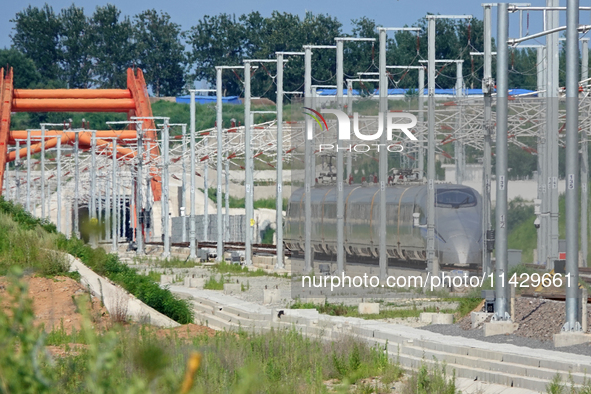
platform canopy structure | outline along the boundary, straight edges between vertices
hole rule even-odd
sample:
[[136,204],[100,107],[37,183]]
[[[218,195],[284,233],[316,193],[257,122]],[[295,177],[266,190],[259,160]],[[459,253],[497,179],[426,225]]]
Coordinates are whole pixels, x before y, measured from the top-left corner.
[[[145,81],[142,70],[129,68],[127,72],[127,89],[13,89],[13,70],[1,68],[0,73],[0,90],[1,94],[0,111],[0,194],[3,187],[4,175],[7,163],[16,159],[18,154],[19,159],[27,156],[27,147],[9,153],[8,146],[14,145],[16,140],[27,140],[27,131],[10,131],[11,112],[124,112],[129,117],[149,118],[153,116]],[[134,158],[133,150],[125,146],[129,140],[136,140],[138,134],[134,128],[129,130],[105,130],[96,132],[96,145],[100,152],[109,155],[113,148],[112,139],[117,138],[117,156],[124,158]],[[74,145],[75,132],[71,131],[52,130],[43,133],[45,139],[30,146],[31,154],[38,153],[43,149],[53,149],[57,144],[59,135],[62,144]],[[152,196],[156,202],[161,199],[161,179],[156,167],[150,167]],[[145,131],[144,137],[150,140],[157,140],[156,129],[153,119],[144,119],[140,128]],[[92,143],[90,131],[78,133],[80,148],[89,149]],[[145,154],[155,160],[160,156],[157,144],[153,144]],[[37,140],[41,138],[41,131],[36,130],[31,132],[31,137]]]

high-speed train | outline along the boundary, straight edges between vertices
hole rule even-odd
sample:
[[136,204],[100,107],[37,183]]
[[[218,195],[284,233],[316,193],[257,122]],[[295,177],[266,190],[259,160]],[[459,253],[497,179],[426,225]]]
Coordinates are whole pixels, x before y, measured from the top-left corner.
[[[481,225],[482,215],[481,197],[477,191],[467,186],[447,184],[435,184],[435,248],[440,264],[464,266],[481,263],[483,242]],[[386,232],[387,254],[390,259],[401,261],[418,262],[426,260],[427,227],[427,210],[428,190],[425,184],[390,185],[386,189]],[[366,260],[378,259],[379,254],[379,207],[380,195],[378,186],[353,185],[344,187],[345,210],[344,219],[344,244],[347,255]],[[316,186],[311,189],[312,211],[312,227],[311,238],[314,252],[331,256],[336,254],[337,236],[336,202],[337,192],[335,186]],[[304,250],[305,230],[304,215],[305,197],[304,188],[299,188],[291,195],[288,206],[284,234],[285,245],[293,252],[300,255]]]

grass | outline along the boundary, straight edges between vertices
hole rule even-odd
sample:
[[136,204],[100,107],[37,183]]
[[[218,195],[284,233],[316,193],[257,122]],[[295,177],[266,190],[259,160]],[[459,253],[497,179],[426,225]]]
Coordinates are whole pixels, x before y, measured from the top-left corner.
[[[253,201],[253,205],[254,209],[266,208],[267,209],[276,209],[276,198],[272,197],[268,197],[270,198],[260,199]],[[229,196],[229,208],[245,208],[245,198],[240,198]],[[214,204],[217,203],[217,188],[208,188],[208,197]],[[282,204],[282,208],[285,212],[287,210],[288,200],[287,198],[283,198]],[[225,204],[225,193],[222,192],[222,199]],[[198,189],[202,192],[204,192],[204,189]]]
[[228,274],[246,276],[250,277],[269,276],[284,278],[288,278],[288,274],[267,273],[263,269],[259,268],[255,270],[249,270],[248,267],[244,266],[240,264],[234,264],[223,261],[222,262],[214,265],[211,267],[217,272],[223,274]]
[[120,262],[116,255],[108,254],[101,248],[94,249],[81,240],[74,237],[68,239],[64,235],[57,233],[56,227],[45,221],[35,218],[24,210],[21,206],[6,201],[0,196],[0,275],[5,274],[13,267],[18,267],[28,273],[33,273],[46,276],[63,275],[69,275],[69,266],[64,257],[57,251],[68,253],[78,258],[86,265],[98,274],[105,276],[121,286],[151,307],[180,323],[188,323],[193,321],[193,311],[188,302],[176,297],[167,289],[162,289],[153,277],[138,274],[135,270]]
[[[359,314],[357,306],[350,306],[342,304],[331,304],[327,302],[325,304],[303,303],[298,300],[288,307],[292,309],[316,309],[320,313],[326,314],[332,316],[355,317],[362,318],[368,320],[392,318],[398,318],[419,317],[420,313],[425,312],[437,312],[436,307],[429,307],[422,309],[418,309],[415,304],[412,308],[404,309],[381,309],[379,314]],[[456,310],[446,309],[441,309],[440,313],[452,313]]]
[[228,282],[224,279],[224,275],[221,275],[220,279],[218,280],[215,275],[211,275],[205,283],[204,285],[204,289],[211,290],[223,290],[223,285]]
[[[328,341],[304,337],[295,330],[272,330],[262,335],[241,331],[237,333],[218,332],[213,336],[198,333],[186,339],[178,338],[183,330],[162,334],[144,326],[116,326],[99,334],[94,331],[85,311],[81,330],[68,335],[62,328],[48,335],[31,323],[34,318],[31,300],[26,297],[26,286],[17,278],[23,273],[15,271],[9,288],[11,312],[0,311],[0,347],[19,350],[0,352],[0,388],[3,392],[20,393],[176,393],[183,392],[217,394],[222,393],[328,393],[324,381],[335,379],[344,391],[360,379],[379,376],[389,384],[399,379],[403,372],[398,363],[389,360],[387,347],[377,346],[371,347],[364,342],[349,337]],[[43,349],[49,343],[66,349],[66,354],[50,359]],[[188,384],[189,390],[180,391],[184,383]],[[195,368],[188,369],[189,362]]]

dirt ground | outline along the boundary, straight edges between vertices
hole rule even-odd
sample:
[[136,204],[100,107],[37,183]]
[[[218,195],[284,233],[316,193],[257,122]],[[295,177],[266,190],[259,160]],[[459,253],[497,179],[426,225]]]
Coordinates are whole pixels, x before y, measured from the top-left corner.
[[[37,277],[25,277],[28,290],[28,295],[33,301],[33,307],[35,315],[35,326],[43,325],[45,330],[49,332],[55,329],[61,329],[63,323],[63,328],[67,333],[71,333],[72,329],[80,330],[83,316],[77,305],[79,304],[88,309],[94,328],[103,329],[109,326],[110,322],[108,313],[97,297],[91,297],[85,288],[78,282],[68,277],[55,277],[51,278]],[[0,296],[2,308],[7,309],[10,301],[7,292],[8,282],[6,278],[0,277]]]

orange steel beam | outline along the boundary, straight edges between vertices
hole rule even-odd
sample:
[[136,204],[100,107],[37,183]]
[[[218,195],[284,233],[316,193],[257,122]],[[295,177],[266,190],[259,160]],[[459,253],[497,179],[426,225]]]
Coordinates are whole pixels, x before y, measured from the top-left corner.
[[[97,138],[117,138],[119,142],[128,142],[125,140],[135,140],[137,136],[136,130],[99,130],[95,132]],[[23,130],[10,130],[8,141],[10,145],[15,144],[17,139],[22,141],[27,139],[27,131]],[[62,135],[65,133],[74,133],[73,131],[65,130],[66,131],[58,130],[45,130],[45,139],[47,140],[58,135]],[[31,137],[37,139],[41,138],[41,131],[35,130],[31,132]],[[92,134],[89,132],[79,132],[80,135],[87,133]],[[64,143],[65,138],[62,138],[62,142]]]
[[135,103],[133,99],[50,99],[12,99],[12,111],[17,112],[126,112],[131,109],[135,108]]
[[131,99],[132,97],[131,92],[127,89],[14,89],[13,97],[16,99],[101,99]]
[[[135,101],[135,116],[142,117],[153,117],[146,84],[141,68],[134,71],[130,67],[127,71],[127,85]],[[157,143],[157,136],[154,120],[147,119],[142,121],[142,129],[145,130],[144,141],[152,141],[150,148],[146,153],[150,159],[155,159],[160,155]],[[158,169],[152,166],[150,169],[152,194],[155,201],[161,201],[161,179],[158,173]],[[144,147],[148,146],[144,142]]]
[[[135,151],[130,149],[117,146],[116,148],[118,153],[117,156],[131,159],[131,158],[135,157]],[[104,150],[111,153],[113,149],[108,146],[112,146],[112,142],[96,138],[97,148],[102,148],[101,150],[97,150],[99,153]],[[91,143],[91,133],[80,133],[79,138],[79,142],[81,145],[90,147]],[[74,140],[75,138],[74,133],[64,133],[65,139],[62,136],[62,144],[74,144]],[[56,147],[58,139],[54,136],[46,140],[45,145],[46,150]],[[31,144],[31,154],[35,154],[41,152],[42,148],[42,143]],[[16,152],[12,151],[7,156],[7,162],[15,161],[16,156]],[[21,158],[27,156],[27,148],[19,149],[19,154]]]
[[10,126],[11,110],[13,87],[13,73],[12,68],[7,71],[5,76],[5,69],[0,69],[0,130],[0,192],[2,194],[5,168],[8,150],[8,138]]

